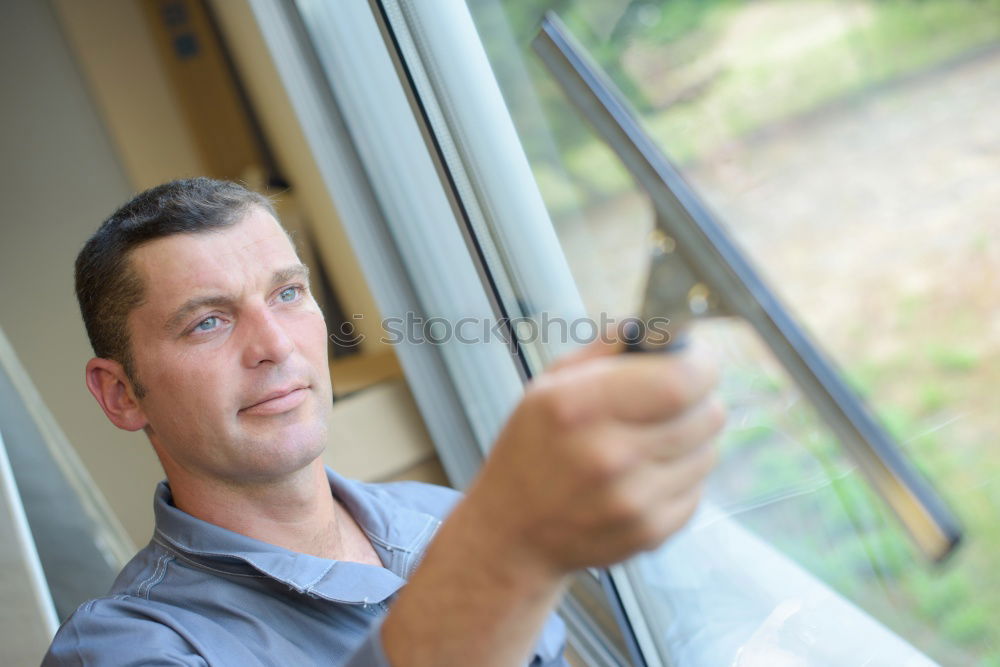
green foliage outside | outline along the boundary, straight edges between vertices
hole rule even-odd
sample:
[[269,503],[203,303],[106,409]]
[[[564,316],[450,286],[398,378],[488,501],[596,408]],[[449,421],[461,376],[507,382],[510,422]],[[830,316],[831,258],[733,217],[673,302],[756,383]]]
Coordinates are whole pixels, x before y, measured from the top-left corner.
[[[982,507],[982,496],[959,495],[948,498],[975,544],[973,549],[958,552],[953,562],[934,568],[923,562],[898,524],[854,468],[830,434],[805,410],[788,411],[784,391],[756,393],[749,408],[750,419],[727,433],[722,444],[725,460],[740,467],[739,478],[751,482],[747,488],[727,490],[753,507],[765,501],[761,509],[740,515],[743,522],[840,592],[861,605],[945,664],[987,664],[1000,658],[994,619],[1000,617],[1000,581],[986,555],[1000,553],[1000,534],[994,523],[1000,500],[1000,489],[992,488],[985,494],[993,506]],[[961,489],[968,481],[968,466],[991,465],[994,474],[1000,473],[1000,465],[982,461],[961,461],[932,433],[926,434],[926,421],[901,409],[888,410],[880,417],[896,438],[908,444],[910,457],[943,490]],[[885,376],[888,382],[899,382],[902,377]]]
[[[675,161],[688,166],[710,161],[731,144],[849,106],[872,90],[924,75],[1000,43],[1000,0],[856,0],[852,2],[773,0],[684,0],[613,2],[554,0],[504,0],[504,16],[520,49],[513,59],[495,32],[479,26],[502,84],[525,65],[534,84],[531,96],[510,86],[504,90],[550,212],[557,218],[617,198],[634,188],[628,175],[576,114],[531,55],[529,44],[544,9],[554,9],[636,107],[648,130]],[[739,515],[746,524],[943,664],[1000,665],[1000,580],[995,560],[1000,554],[1000,459],[977,441],[997,434],[967,433],[961,443],[943,437],[939,425],[1000,384],[1000,373],[986,371],[991,361],[972,345],[924,343],[917,336],[889,361],[859,361],[845,370],[853,389],[876,405],[883,424],[903,444],[921,471],[935,481],[965,525],[969,541],[949,563],[933,569],[922,562],[904,533],[826,430],[807,409],[789,410],[787,383],[754,367],[734,370],[728,377],[748,397],[740,412],[739,427],[730,429],[722,442],[729,495],[762,508]],[[914,332],[942,318],[917,297],[900,301],[896,321]],[[955,340],[968,333],[960,312],[949,320]],[[789,39],[792,24],[816,29],[811,39]],[[493,0],[471,0],[478,22]],[[532,105],[543,107],[545,122]]]
[[[627,176],[570,107],[531,53],[530,44],[545,10],[555,11],[641,114],[648,130],[673,159],[683,165],[708,158],[731,142],[848,100],[866,91],[918,73],[1000,40],[1000,0],[856,0],[852,2],[784,0],[750,3],[737,0],[683,0],[611,2],[576,2],[569,0],[509,0],[503,3],[504,17],[521,51],[513,55],[489,25],[479,27],[502,84],[511,69],[527,60],[536,92],[548,118],[559,118],[561,122],[538,126],[538,115],[518,108],[524,101],[506,92],[551,212],[557,216],[594,201],[615,197],[631,187]],[[791,20],[811,11],[821,20],[840,15],[840,27],[787,54],[775,49],[796,25]],[[774,15],[756,24],[736,22],[752,7],[768,6]],[[492,5],[492,0],[472,0],[472,7]]]

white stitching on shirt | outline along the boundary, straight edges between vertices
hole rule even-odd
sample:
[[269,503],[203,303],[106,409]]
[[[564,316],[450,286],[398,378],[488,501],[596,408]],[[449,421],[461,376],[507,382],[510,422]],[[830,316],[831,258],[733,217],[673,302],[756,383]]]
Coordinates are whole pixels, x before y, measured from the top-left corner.
[[402,565],[403,578],[408,579],[412,576],[413,572],[420,563],[426,551],[427,544],[436,533],[442,523],[442,521],[429,515],[425,515],[431,520],[427,522],[414,541],[414,548],[406,556]]
[[335,566],[338,561],[333,561],[329,566],[312,581],[307,584],[303,587],[303,591],[307,593],[312,593],[315,585],[325,577]]
[[[139,584],[137,591],[137,596],[149,599],[149,592],[153,586],[161,582],[166,573],[166,567],[168,562],[173,559],[169,554],[163,554],[158,559],[152,575]],[[144,594],[143,590],[144,586],[146,589]]]
[[[196,568],[204,570],[232,576],[241,577],[269,579],[274,578],[264,574],[240,573],[214,568],[192,558],[174,548],[170,545],[156,539],[155,534],[152,541],[171,553],[177,558]],[[255,566],[241,559],[239,559],[251,568]]]
[[146,584],[150,581],[155,577],[158,570],[161,562],[164,557],[165,556],[161,554],[157,559],[155,566],[152,572],[145,578],[140,582],[137,588],[137,594],[140,598],[142,595],[142,591]]

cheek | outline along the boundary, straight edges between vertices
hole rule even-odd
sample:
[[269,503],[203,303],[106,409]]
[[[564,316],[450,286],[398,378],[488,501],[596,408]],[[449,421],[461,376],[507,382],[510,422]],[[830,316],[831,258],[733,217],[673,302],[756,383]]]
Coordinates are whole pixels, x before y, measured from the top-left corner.
[[299,327],[298,345],[303,349],[308,351],[311,358],[321,357],[325,361],[328,349],[327,340],[327,329],[325,321],[321,313],[317,311],[304,313]]
[[147,388],[151,394],[170,403],[167,408],[176,413],[189,413],[195,409],[202,411],[216,403],[224,396],[218,385],[225,383],[224,370],[226,366],[226,352],[222,350],[194,349],[182,352],[176,352],[161,357],[158,364],[153,365]]
[[321,389],[321,395],[328,399],[332,399],[332,388],[330,384],[327,331],[326,325],[322,315],[318,313],[309,317],[304,317],[300,324],[296,343],[297,349],[312,369],[314,379],[318,384],[317,389]]

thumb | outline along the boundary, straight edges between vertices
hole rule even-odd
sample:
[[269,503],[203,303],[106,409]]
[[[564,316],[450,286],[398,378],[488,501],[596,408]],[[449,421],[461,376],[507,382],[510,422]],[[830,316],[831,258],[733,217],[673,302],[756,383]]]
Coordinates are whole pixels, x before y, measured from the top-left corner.
[[547,373],[559,371],[597,358],[614,355],[624,350],[622,339],[615,325],[609,325],[595,341],[573,350],[556,360],[545,369]]

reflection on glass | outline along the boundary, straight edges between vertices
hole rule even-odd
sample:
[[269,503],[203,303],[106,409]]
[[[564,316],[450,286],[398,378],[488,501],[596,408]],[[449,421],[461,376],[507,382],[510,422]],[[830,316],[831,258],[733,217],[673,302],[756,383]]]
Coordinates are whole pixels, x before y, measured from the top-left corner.
[[[556,9],[639,110],[648,129],[717,212],[775,288],[841,365],[920,466],[929,471],[967,527],[968,543],[944,568],[926,569],[838,450],[752,336],[725,324],[706,327],[725,357],[730,426],[720,445],[725,455],[709,491],[715,507],[663,550],[628,565],[667,663],[688,664],[683,651],[698,648],[699,629],[683,625],[683,618],[711,618],[719,642],[702,664],[844,664],[848,644],[821,640],[851,634],[847,599],[942,664],[1000,664],[1000,576],[994,562],[1000,550],[1000,458],[989,446],[1000,429],[995,393],[1000,383],[1000,242],[995,215],[1000,206],[1000,125],[994,120],[1000,99],[1000,3],[995,0],[718,1],[702,0],[636,1],[470,0],[471,7],[590,315],[631,315],[640,296],[652,213],[616,160],[569,108],[527,48],[545,9]],[[690,536],[722,540],[718,527],[732,524],[740,530],[717,544],[716,560],[677,570]],[[789,588],[801,574],[826,583],[796,608]],[[872,665],[898,644],[868,622]],[[760,646],[775,646],[805,662],[782,662]]]

